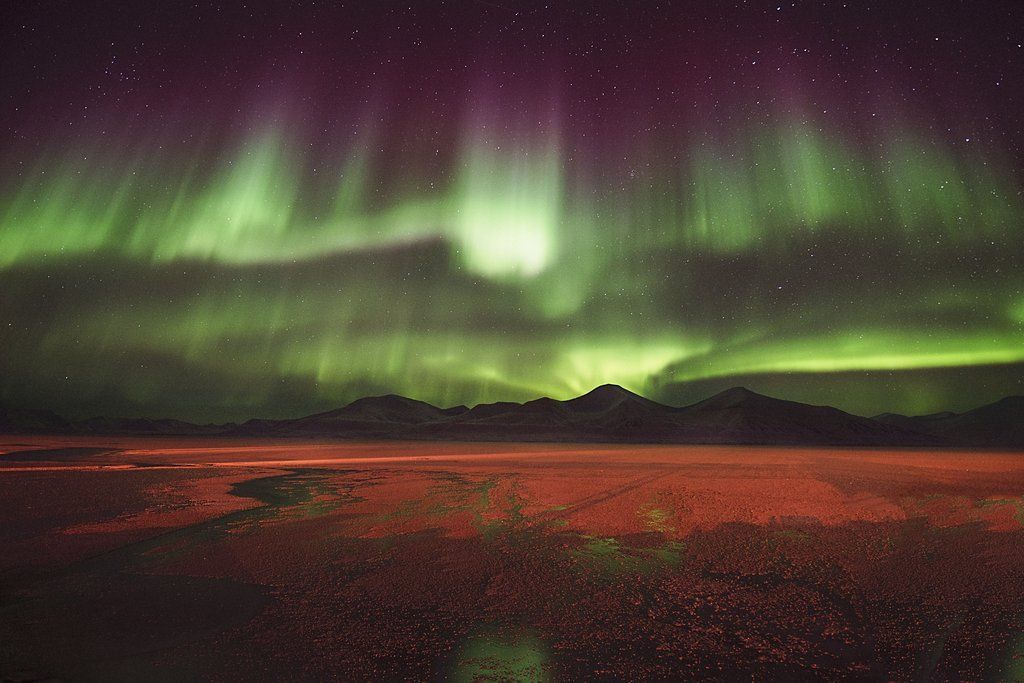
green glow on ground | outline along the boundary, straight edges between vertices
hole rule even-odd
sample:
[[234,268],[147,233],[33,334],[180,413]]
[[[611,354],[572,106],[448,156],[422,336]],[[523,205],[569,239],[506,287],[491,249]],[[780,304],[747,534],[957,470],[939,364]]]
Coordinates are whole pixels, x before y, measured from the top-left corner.
[[527,634],[510,634],[496,631],[471,637],[463,646],[457,658],[455,670],[450,673],[450,680],[462,682],[489,681],[530,681],[539,682],[551,680],[551,676],[545,666],[548,661],[544,646],[537,638]]

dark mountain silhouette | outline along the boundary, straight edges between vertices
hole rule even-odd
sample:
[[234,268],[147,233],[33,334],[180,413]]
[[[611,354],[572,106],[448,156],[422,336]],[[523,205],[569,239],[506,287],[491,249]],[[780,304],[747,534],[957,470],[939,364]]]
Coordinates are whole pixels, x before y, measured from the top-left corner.
[[650,409],[664,409],[666,406],[647,399],[624,388],[613,384],[604,384],[576,398],[563,402],[568,409],[578,413],[601,413],[620,408],[624,405],[640,406]]
[[336,436],[357,435],[367,437],[379,437],[406,430],[411,426],[443,420],[467,410],[464,406],[446,409],[441,409],[425,402],[396,395],[389,395],[361,398],[341,408],[300,418],[288,420],[250,420],[231,431],[242,435],[317,436]]
[[72,430],[72,424],[60,416],[48,410],[13,409],[0,406],[0,432],[13,433],[66,433]]
[[880,423],[868,418],[856,416],[831,407],[810,405],[768,397],[741,387],[734,387],[681,410],[687,441],[734,443],[882,445],[901,445],[935,443],[935,439],[926,437],[900,426]]
[[478,406],[447,420],[424,426],[423,435],[434,438],[545,441],[584,441],[607,440],[664,441],[666,436],[664,420],[651,419],[656,415],[669,416],[675,409],[651,401],[616,385],[603,385],[579,397],[565,401],[543,398],[523,403],[497,403]]
[[967,446],[1024,448],[1024,396],[1010,396],[961,414],[948,412],[912,417],[889,413],[875,416],[876,421],[931,435],[953,444]]
[[88,434],[113,435],[117,434],[130,435],[184,435],[223,434],[235,426],[232,424],[215,424],[201,425],[173,419],[123,418],[95,417],[78,421],[70,421],[50,411],[45,410],[11,409],[0,406],[0,433]]
[[0,409],[0,431],[8,433],[40,433],[266,437],[291,438],[465,440],[810,445],[1024,447],[1024,397],[1010,397],[962,414],[944,413],[913,417],[888,413],[869,418],[852,415],[832,407],[810,405],[765,396],[738,386],[686,407],[668,407],[615,385],[603,385],[581,396],[565,401],[541,398],[523,403],[504,402],[441,409],[425,402],[394,395],[364,397],[338,409],[294,419],[253,419],[239,425],[197,425],[176,420],[94,418],[72,423],[49,411]]
[[949,411],[935,413],[919,416],[910,416],[894,413],[883,413],[872,417],[873,420],[901,426],[905,426],[908,428],[915,424],[925,424],[929,422],[944,420],[948,418],[957,416],[959,414]]
[[230,426],[216,424],[200,425],[173,419],[123,418],[116,418],[94,417],[73,424],[73,431],[96,434],[140,434],[151,435],[216,434],[222,433]]

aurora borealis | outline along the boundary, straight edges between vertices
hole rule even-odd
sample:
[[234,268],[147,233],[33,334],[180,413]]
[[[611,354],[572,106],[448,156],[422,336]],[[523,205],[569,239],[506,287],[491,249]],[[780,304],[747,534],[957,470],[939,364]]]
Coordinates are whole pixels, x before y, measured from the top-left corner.
[[575,395],[609,381],[667,403],[684,404],[731,385],[866,414],[964,409],[1023,390],[1024,352],[1024,8],[1015,3],[737,3],[551,4],[462,0],[445,2],[252,5],[168,3],[160,9],[27,3],[2,31],[3,122],[0,169],[0,402],[79,415],[118,414],[217,420],[296,415],[327,409],[367,394],[393,392],[443,405]]

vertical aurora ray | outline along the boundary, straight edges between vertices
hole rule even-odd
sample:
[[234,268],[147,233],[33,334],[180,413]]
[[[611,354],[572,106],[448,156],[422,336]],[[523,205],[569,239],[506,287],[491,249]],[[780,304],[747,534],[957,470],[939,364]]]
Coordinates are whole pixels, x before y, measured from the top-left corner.
[[541,273],[559,258],[559,234],[563,220],[564,166],[556,127],[546,133],[536,134],[520,122],[490,112],[498,109],[498,101],[486,107],[478,106],[466,122],[458,179],[451,202],[454,211],[452,235],[464,264],[475,273],[492,278],[531,278]]
[[40,163],[12,193],[4,193],[0,205],[3,229],[0,233],[0,267],[15,265],[20,262],[42,259],[63,259],[79,253],[88,253],[105,249],[117,239],[126,222],[128,205],[137,188],[134,184],[131,171],[122,171],[125,177],[112,185],[109,181],[114,168],[121,165],[87,154],[66,154],[61,160]]
[[291,229],[298,193],[300,170],[298,161],[278,133],[271,131],[260,135],[243,145],[235,157],[226,162],[194,200],[184,219],[184,224],[151,236],[154,259],[164,261],[180,258],[260,259],[268,250],[267,246],[275,243]]
[[230,263],[271,263],[435,237],[451,241],[470,270],[485,277],[532,276],[581,252],[595,254],[627,233],[635,248],[660,247],[687,250],[696,255],[720,252],[740,253],[769,246],[783,246],[824,226],[873,231],[893,226],[910,234],[927,234],[969,242],[979,239],[1011,240],[1024,214],[1012,172],[1000,160],[973,153],[959,156],[927,140],[905,134],[895,135],[880,160],[865,159],[840,139],[782,125],[771,135],[743,135],[743,141],[724,145],[705,139],[683,147],[691,161],[676,183],[668,172],[659,187],[611,188],[605,209],[594,211],[590,188],[567,182],[568,166],[556,141],[504,143],[472,136],[453,171],[458,180],[433,194],[409,196],[381,209],[367,206],[369,153],[365,145],[353,150],[337,172],[337,191],[325,201],[307,201],[300,190],[311,162],[302,158],[300,144],[273,130],[257,134],[218,161],[214,173],[181,172],[155,192],[142,186],[166,175],[165,165],[89,163],[89,154],[71,155],[41,168],[3,198],[3,265],[83,252],[103,252],[158,261],[201,259]]
[[509,276],[531,277],[543,272],[557,257],[557,233],[561,216],[561,197],[562,191],[557,152],[543,151],[531,153],[530,149],[518,149],[499,154],[475,145],[468,154],[462,179],[457,192],[454,236],[467,267],[481,275],[498,278]]

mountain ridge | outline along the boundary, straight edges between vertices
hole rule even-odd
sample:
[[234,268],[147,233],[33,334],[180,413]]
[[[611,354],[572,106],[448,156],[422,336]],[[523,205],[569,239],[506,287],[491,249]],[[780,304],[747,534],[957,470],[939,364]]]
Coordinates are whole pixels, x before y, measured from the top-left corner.
[[942,412],[919,416],[908,416],[890,413],[884,413],[873,418],[877,421],[924,433],[964,446],[1024,448],[1024,395],[1009,396],[962,413]]
[[870,418],[853,415],[831,406],[812,405],[771,397],[737,386],[683,407],[666,406],[614,384],[604,384],[567,401],[543,397],[522,403],[502,402],[445,408],[395,394],[363,397],[338,408],[293,419],[251,419],[240,424],[198,425],[174,419],[128,418],[94,418],[71,422],[50,411],[9,409],[0,406],[0,433],[41,433],[304,438],[515,441],[854,446],[1005,447],[1024,448],[1024,396],[1011,396],[963,413],[944,412],[914,417],[885,412]]

